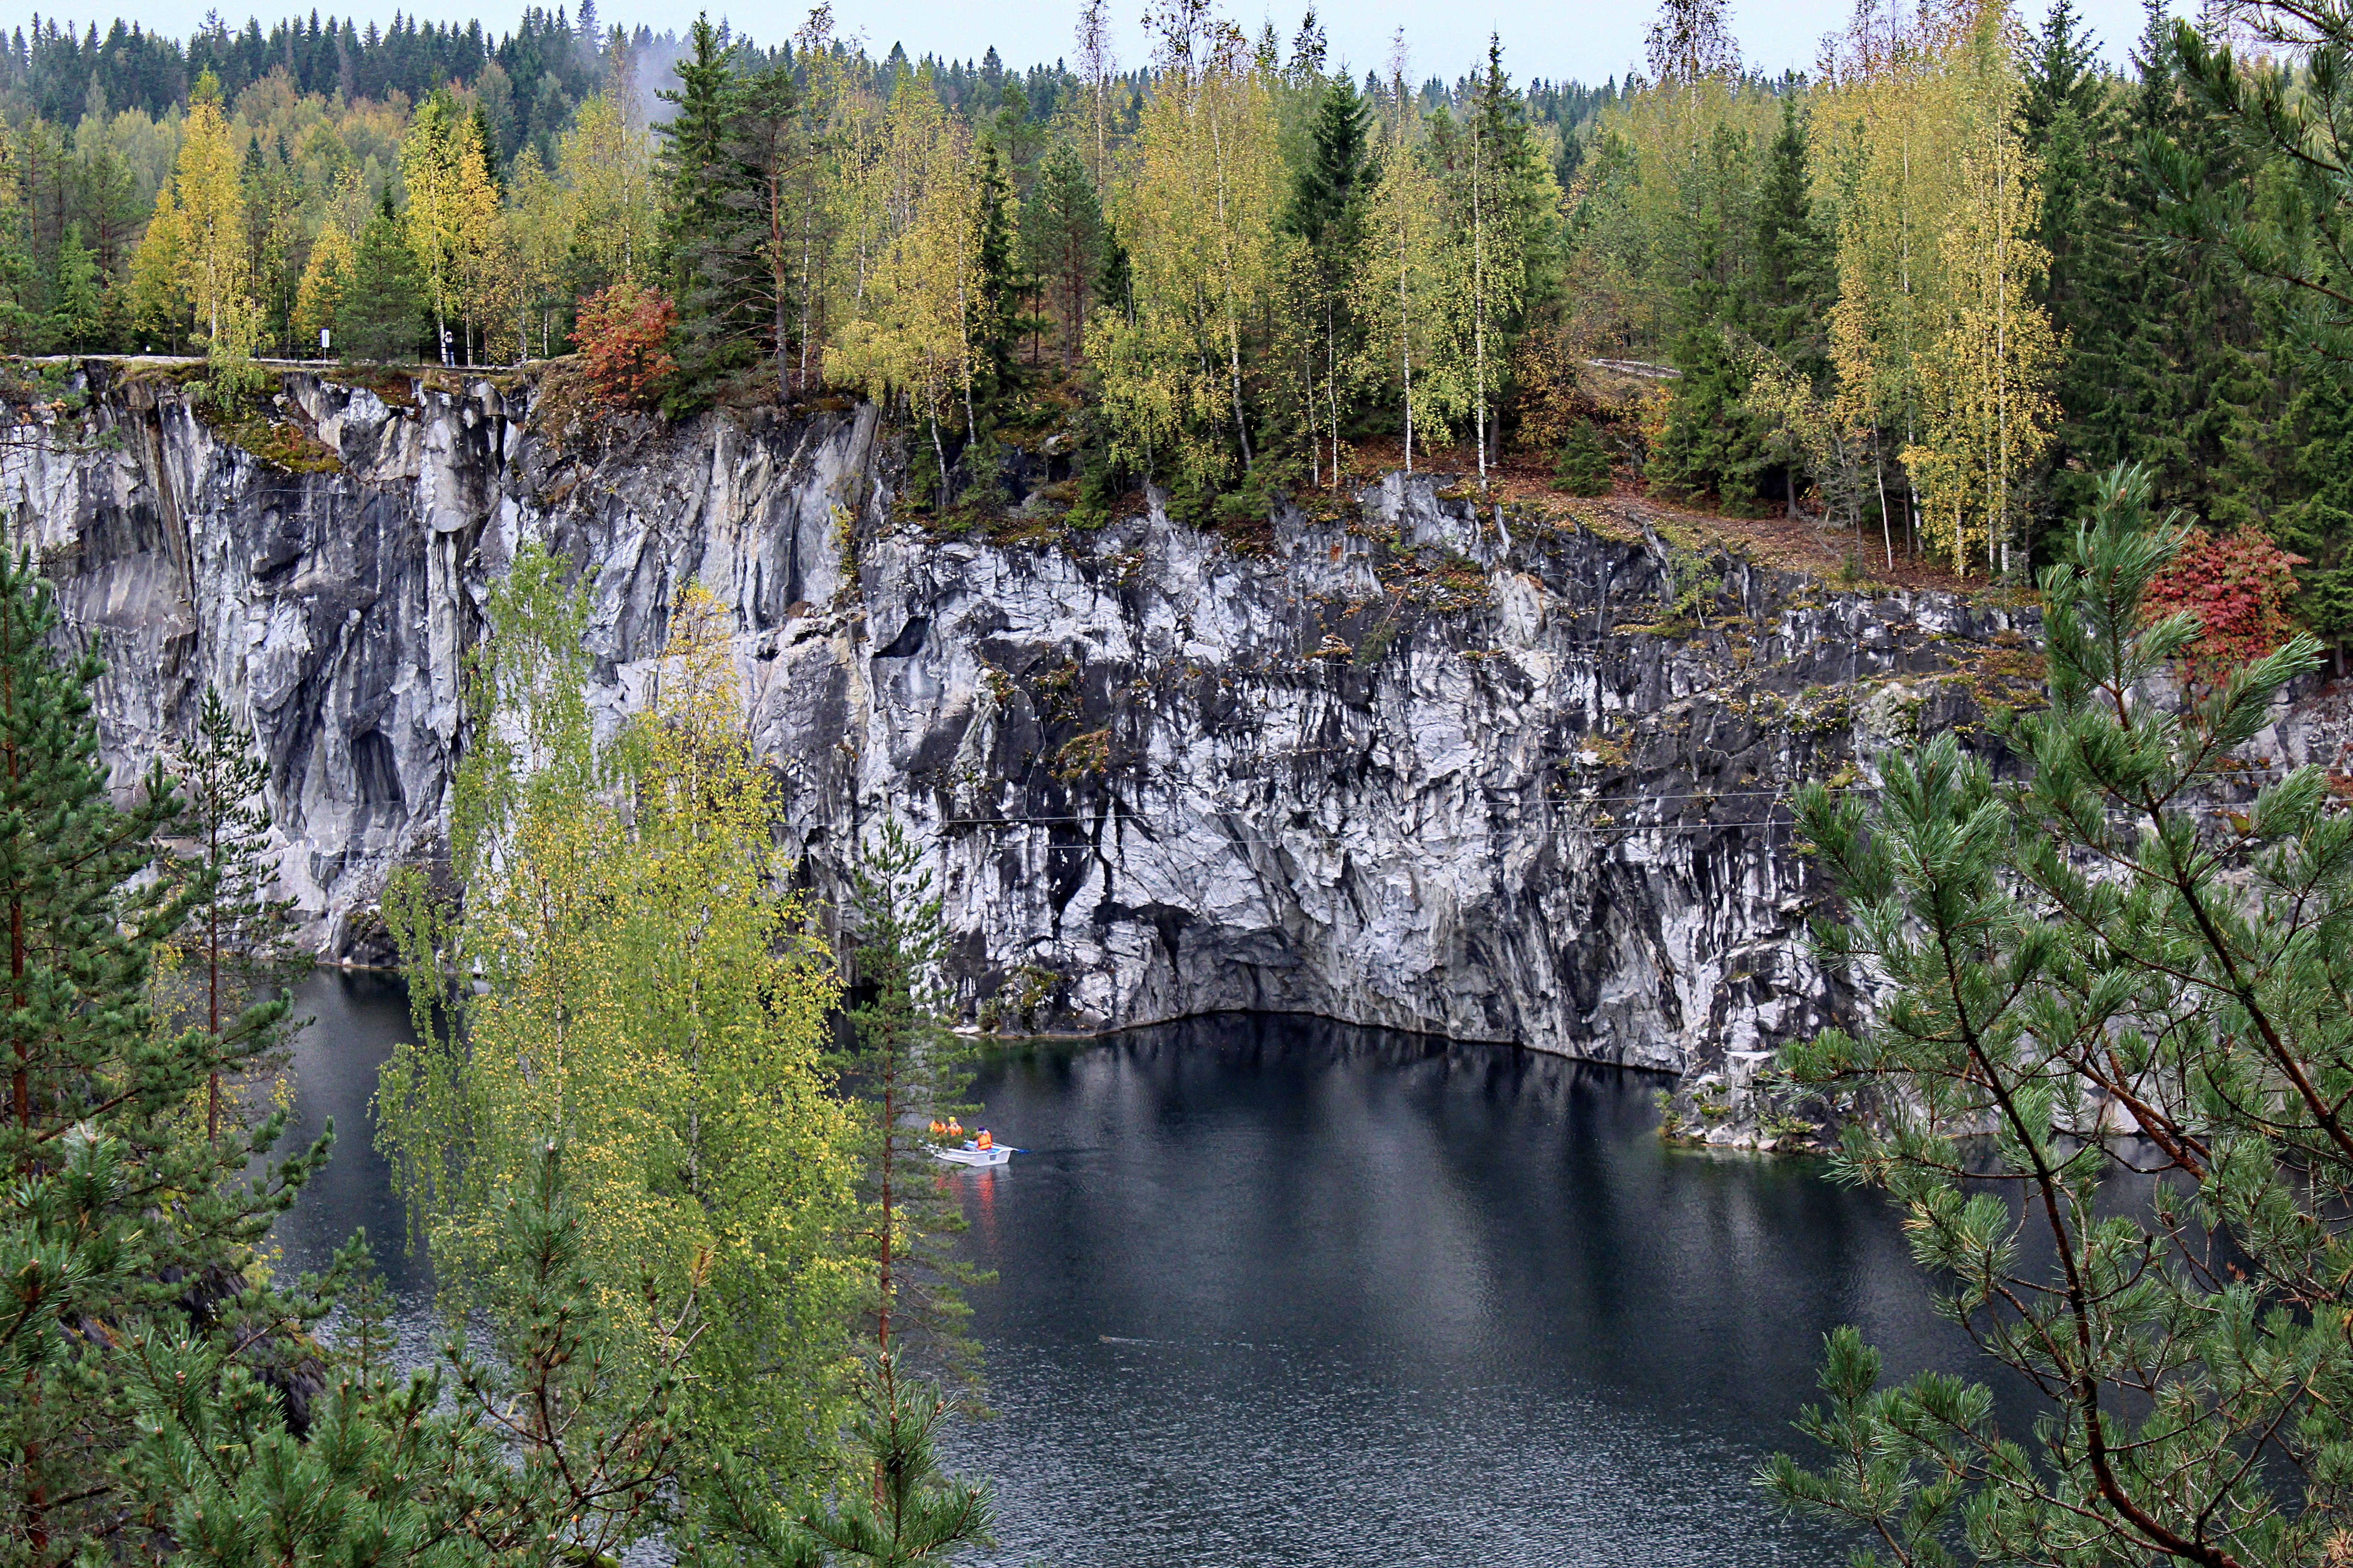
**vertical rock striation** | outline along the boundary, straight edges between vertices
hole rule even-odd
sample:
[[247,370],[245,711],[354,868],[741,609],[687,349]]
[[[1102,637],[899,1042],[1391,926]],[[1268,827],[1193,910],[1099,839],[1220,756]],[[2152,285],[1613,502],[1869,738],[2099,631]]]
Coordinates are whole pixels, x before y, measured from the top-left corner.
[[251,719],[269,760],[285,876],[330,960],[382,959],[374,900],[393,867],[440,858],[462,726],[459,681],[487,588],[525,540],[542,540],[590,576],[600,711],[608,721],[645,700],[678,589],[699,579],[737,612],[737,653],[756,742],[777,769],[789,831],[822,894],[869,826],[894,814],[929,843],[954,931],[954,974],[975,1018],[1012,1027],[1106,1027],[1227,1008],[1288,1009],[1679,1071],[1769,1046],[1843,1009],[1799,941],[1811,891],[1779,801],[1804,776],[1866,784],[1875,741],[1961,722],[2031,688],[2033,656],[2016,614],[1945,595],[1831,593],[1814,579],[1674,552],[1628,514],[1568,531],[1499,515],[1417,476],[1229,538],[1148,514],[1075,535],[1047,526],[1037,500],[995,536],[941,537],[893,513],[894,458],[871,409],[615,424],[572,440],[531,389],[480,381],[357,386],[288,374],[269,462],[215,427],[166,368],[91,362],[64,400],[16,426],[0,462],[16,542],[48,563],[73,627],[106,650],[101,729],[121,782],[188,726],[207,680]]

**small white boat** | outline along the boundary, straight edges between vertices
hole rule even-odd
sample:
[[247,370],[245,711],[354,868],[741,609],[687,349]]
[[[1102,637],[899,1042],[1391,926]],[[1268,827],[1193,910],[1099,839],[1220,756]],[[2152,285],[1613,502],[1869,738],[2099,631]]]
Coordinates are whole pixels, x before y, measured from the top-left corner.
[[976,1142],[968,1140],[960,1147],[936,1146],[931,1152],[940,1160],[965,1166],[986,1167],[1006,1164],[1016,1149],[1000,1143],[987,1149],[980,1148]]

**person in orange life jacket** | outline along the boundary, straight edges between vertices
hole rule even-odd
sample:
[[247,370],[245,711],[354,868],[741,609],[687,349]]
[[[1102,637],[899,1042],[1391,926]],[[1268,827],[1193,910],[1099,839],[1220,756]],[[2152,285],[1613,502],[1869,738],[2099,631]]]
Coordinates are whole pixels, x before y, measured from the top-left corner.
[[979,1150],[986,1151],[993,1148],[993,1141],[988,1130],[983,1129],[978,1133],[976,1146]]
[[929,1132],[935,1139],[944,1138],[946,1133],[946,1126],[937,1119],[934,1119],[929,1125]]
[[963,1137],[963,1130],[955,1118],[951,1117],[946,1126],[946,1135],[952,1139],[959,1139]]

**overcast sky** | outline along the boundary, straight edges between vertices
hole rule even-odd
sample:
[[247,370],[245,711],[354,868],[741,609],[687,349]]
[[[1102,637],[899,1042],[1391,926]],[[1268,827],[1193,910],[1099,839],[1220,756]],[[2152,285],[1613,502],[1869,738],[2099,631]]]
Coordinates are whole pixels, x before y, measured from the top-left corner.
[[[1460,76],[1482,57],[1489,32],[1500,34],[1512,76],[1597,82],[1641,64],[1643,31],[1656,9],[1653,0],[1329,0],[1318,5],[1334,53],[1360,71],[1385,63],[1393,33],[1403,27],[1416,75]],[[1070,54],[1075,4],[937,5],[936,0],[835,0],[839,25],[862,31],[879,54],[899,40],[917,54],[925,47],[958,56],[977,56],[992,43],[1008,63],[1051,59]],[[1732,0],[1733,28],[1748,60],[1774,74],[1785,68],[1811,68],[1823,34],[1841,27],[1852,11],[1851,0]],[[2141,0],[2077,0],[2077,7],[2119,63],[2145,22]],[[1287,43],[1298,26],[1304,0],[1285,0],[1283,8],[1230,0],[1229,12],[1254,33],[1270,18]],[[1124,62],[1141,63],[1145,56],[1142,0],[1113,1]],[[763,36],[779,24],[776,11],[747,9],[733,13],[737,21]],[[2024,14],[2038,23],[2048,0],[2018,0]]]
[[[1511,75],[1598,82],[1641,62],[1642,33],[1654,6],[1646,0],[1326,0],[1324,20],[1335,54],[1359,70],[1384,63],[1393,32],[1404,28],[1415,74],[1454,78],[1482,57],[1489,30],[1501,34]],[[912,52],[976,58],[992,44],[1009,65],[1051,60],[1069,55],[1076,0],[943,4],[938,0],[835,0],[839,27],[863,36],[877,55],[902,41]],[[1769,72],[1811,67],[1822,35],[1843,25],[1853,0],[1734,0],[1731,16],[1746,59]],[[418,16],[460,22],[478,16],[493,32],[510,27],[522,3],[485,6],[480,0],[319,0],[321,12],[386,20],[396,4]],[[256,10],[250,0],[121,0],[96,17],[102,25],[116,15],[182,36],[193,30],[215,3],[233,26]],[[716,0],[709,8],[765,42],[792,32],[807,12],[799,0]],[[2076,0],[2109,57],[2120,62],[2144,24],[2141,0]],[[693,0],[598,0],[605,21],[681,29],[696,6]],[[1140,20],[1145,0],[1113,0],[1124,63],[1141,64],[1146,53]],[[1253,32],[1270,16],[1286,41],[1296,29],[1303,0],[1286,0],[1285,11],[1270,12],[1261,1],[1234,5],[1231,13]],[[280,0],[258,13],[266,26],[280,14],[309,11],[311,0]],[[2020,0],[2029,20],[2039,22],[2044,0]],[[78,15],[63,5],[43,12],[60,18]]]

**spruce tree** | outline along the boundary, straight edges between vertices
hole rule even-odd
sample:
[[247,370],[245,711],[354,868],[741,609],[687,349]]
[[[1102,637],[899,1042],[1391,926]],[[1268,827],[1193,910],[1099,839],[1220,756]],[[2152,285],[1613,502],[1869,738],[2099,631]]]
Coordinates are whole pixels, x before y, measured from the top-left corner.
[[[191,876],[196,902],[175,942],[188,959],[186,978],[195,994],[190,1010],[200,1016],[217,1056],[243,1054],[246,1043],[228,1033],[245,1020],[248,1005],[291,976],[300,959],[290,945],[293,901],[269,896],[276,874],[269,841],[272,825],[264,795],[269,770],[216,688],[208,684],[201,700],[194,742],[179,749],[176,772],[188,805],[177,831],[196,848],[177,869]],[[217,1135],[223,1107],[218,1069],[207,1076],[206,1116],[207,1135]]]
[[681,308],[676,355],[683,395],[670,399],[672,409],[707,400],[712,387],[752,360],[752,332],[765,322],[752,309],[736,266],[742,242],[740,213],[730,201],[739,184],[733,124],[739,88],[733,50],[704,13],[689,29],[690,54],[673,67],[682,85],[657,94],[674,107],[670,120],[656,127],[668,188],[662,211],[663,240],[670,291]]
[[840,1063],[843,1084],[860,1106],[869,1214],[864,1261],[872,1271],[870,1318],[877,1357],[896,1357],[911,1347],[954,1371],[967,1372],[977,1351],[961,1332],[968,1310],[961,1289],[978,1277],[950,1256],[944,1244],[964,1224],[956,1197],[935,1179],[926,1124],[972,1110],[962,1100],[969,1051],[939,1019],[936,973],[947,951],[941,905],[916,847],[896,822],[886,823],[851,870],[849,908],[856,925],[853,970],[864,999],[848,1010],[853,1043]]
[[[1779,125],[1769,146],[1755,202],[1755,268],[1745,316],[1757,342],[1797,376],[1809,395],[1824,386],[1831,375],[1827,323],[1836,292],[1836,246],[1816,217],[1813,205],[1810,131],[1794,92],[1782,96]],[[1795,443],[1768,430],[1768,420],[1750,416],[1755,442],[1750,483],[1760,490],[1779,489],[1791,517],[1799,515],[1797,493],[1804,465]],[[1778,470],[1778,484],[1767,470]]]
[[1557,456],[1553,489],[1570,495],[1595,497],[1609,494],[1613,484],[1609,454],[1590,419],[1577,418],[1570,423],[1566,439]]
[[[724,182],[720,175],[728,152],[730,103],[735,83],[733,47],[704,13],[699,14],[688,30],[689,53],[672,67],[681,86],[659,90],[656,96],[672,106],[670,117],[655,128],[667,186],[663,213],[664,237],[674,267],[686,250],[723,216]],[[682,289],[688,275],[681,272],[675,279]]]
[[1351,308],[1350,289],[1360,268],[1368,195],[1370,109],[1345,72],[1324,85],[1311,128],[1308,154],[1295,174],[1286,221],[1306,247],[1310,259],[1316,345],[1308,383],[1323,394],[1316,401],[1318,435],[1331,443],[1331,482],[1339,483],[1342,413],[1340,385],[1343,374],[1360,355],[1362,336]]
[[338,304],[334,332],[335,345],[342,358],[382,361],[413,358],[427,321],[424,296],[417,264],[388,193],[362,231],[350,279]]
[[1480,472],[1501,456],[1505,412],[1513,405],[1516,385],[1515,350],[1535,312],[1548,305],[1559,289],[1562,273],[1557,235],[1560,193],[1553,181],[1549,158],[1538,148],[1524,97],[1503,69],[1500,35],[1491,32],[1482,69],[1475,74],[1467,114],[1473,135],[1471,177],[1482,195],[1468,215],[1482,234],[1473,265],[1473,423],[1484,432]]
[[1722,277],[1723,237],[1719,219],[1712,213],[1702,217],[1692,279],[1683,295],[1684,325],[1674,355],[1680,374],[1674,384],[1664,429],[1646,465],[1647,478],[1666,495],[1692,500],[1713,494],[1725,511],[1743,515],[1756,500],[1759,444],[1743,401],[1748,392],[1749,374],[1725,333],[1743,325],[1740,296]]
[[732,105],[731,132],[733,184],[725,199],[730,216],[729,272],[746,304],[746,318],[758,318],[774,360],[780,395],[789,389],[792,346],[808,281],[803,275],[815,245],[803,190],[819,173],[802,96],[789,58],[781,58],[764,69],[751,70],[738,77]]
[[39,290],[39,279],[26,244],[26,217],[18,190],[11,137],[0,135],[0,351],[23,353],[34,345],[43,321],[33,308]]
[[248,1275],[270,1224],[324,1153],[326,1142],[248,1179],[284,1130],[282,1111],[236,1138],[205,1135],[203,1091],[208,1074],[236,1069],[264,1047],[284,1005],[260,1004],[217,1038],[203,1029],[169,1031],[148,1000],[156,954],[204,896],[203,879],[173,878],[157,838],[181,811],[160,769],[150,769],[132,805],[111,805],[88,692],[102,668],[95,658],[58,655],[58,618],[49,584],[22,558],[0,561],[0,903],[9,973],[0,986],[0,1055],[8,1085],[0,1120],[0,1277],[10,1280],[11,1307],[0,1327],[0,1453],[8,1454],[7,1497],[0,1500],[7,1557],[34,1568],[127,1549],[133,1526],[119,1462],[135,1434],[125,1381],[132,1370],[116,1348],[151,1336],[197,1341],[215,1373],[285,1385],[292,1335],[322,1308],[252,1284]]
[[1066,142],[1057,143],[1044,159],[1020,225],[1025,243],[1033,247],[1033,265],[1047,291],[1057,321],[1066,371],[1075,369],[1101,265],[1103,231],[1102,210],[1092,183],[1076,150]]
[[57,305],[53,319],[53,338],[67,352],[85,351],[98,346],[101,333],[104,305],[101,273],[96,258],[83,242],[79,224],[69,224],[58,249]]
[[2062,415],[2048,454],[2047,519],[2077,517],[2088,506],[2096,472],[2138,454],[2128,441],[2117,392],[2126,342],[2143,323],[2136,319],[2149,263],[2127,228],[2126,190],[2138,180],[2114,100],[2094,65],[2096,41],[2081,26],[2071,0],[2054,0],[2041,29],[2030,35],[2021,61],[2024,90],[2020,117],[2025,148],[2040,163],[2042,198],[2037,236],[2051,258],[2040,300],[2068,343],[2056,390]]
[[1017,79],[1008,79],[998,91],[997,110],[987,119],[985,134],[998,149],[1006,165],[1006,172],[1016,200],[1024,202],[1033,190],[1045,142],[1045,128],[1032,114],[1029,97]]
[[2122,346],[2116,365],[2109,439],[2115,458],[2148,465],[2160,503],[2183,505],[2220,528],[2263,521],[2275,504],[2276,436],[2285,430],[2281,382],[2272,374],[2270,333],[2232,258],[2213,248],[2166,244],[2179,219],[2168,183],[2189,177],[2200,187],[2248,191],[2258,175],[2258,162],[2184,77],[2184,39],[2160,8],[2152,6],[2149,26],[2136,58],[2141,70],[2127,131],[2144,168],[2159,172],[2167,184],[2138,178],[2126,188],[2125,233],[2142,266],[2126,272],[2113,309]]
[[2344,673],[2345,647],[2353,637],[2353,465],[2345,460],[2353,448],[2353,368],[2306,353],[2296,354],[2296,390],[2291,410],[2297,447],[2294,464],[2296,495],[2281,511],[2273,531],[2280,544],[2307,563],[2296,572],[2300,589],[2295,610],[2303,623],[2333,647],[2338,675]]
[[1755,303],[1749,314],[1757,339],[1811,384],[1829,374],[1826,319],[1835,293],[1835,246],[1816,220],[1813,209],[1809,132],[1795,93],[1782,98],[1780,123],[1769,149],[1757,199]]
[[1013,192],[1006,173],[1003,156],[993,139],[984,138],[976,153],[975,172],[978,200],[977,233],[974,236],[976,264],[975,297],[968,306],[967,331],[973,346],[972,391],[978,424],[989,423],[987,416],[1014,390],[1020,330],[1018,304],[1021,285],[1016,263]]
[[[2274,58],[2243,57],[2217,25],[2173,22],[2152,11],[2151,26],[2206,136],[2150,138],[2143,154],[2158,191],[2154,216],[2168,238],[2188,242],[2198,262],[2258,298],[2283,368],[2294,373],[2295,450],[2288,461],[2290,492],[2275,516],[2249,502],[2245,483],[2227,484],[2222,504],[2232,513],[2264,518],[2306,563],[2301,608],[2340,649],[2353,615],[2341,467],[2347,365],[2353,364],[2353,310],[2345,288],[2345,259],[2353,234],[2353,147],[2345,126],[2353,109],[2353,84],[2344,68],[2353,47],[2353,18],[2336,7],[2304,15],[2266,6],[2256,13],[2257,33],[2291,45]],[[2244,435],[2241,446],[2271,457],[2269,437],[2280,425],[2267,406],[2232,433]]]
[[1096,300],[1124,318],[1132,319],[1135,312],[1133,262],[1129,252],[1119,237],[1116,228],[1107,221],[1103,229],[1100,248],[1101,260],[1094,285]]
[[1287,216],[1289,227],[1307,242],[1321,266],[1331,267],[1346,261],[1346,247],[1353,228],[1361,226],[1372,110],[1345,74],[1327,82],[1316,101],[1315,115],[1310,126],[1308,153],[1294,174]]
[[804,184],[813,174],[801,95],[789,58],[762,66],[704,16],[690,29],[691,56],[677,65],[681,87],[659,95],[677,107],[670,121],[657,127],[666,188],[661,233],[664,269],[681,312],[675,355],[681,370],[665,406],[674,413],[707,403],[723,384],[765,353],[774,359],[780,395],[787,385],[789,351],[804,279]]

